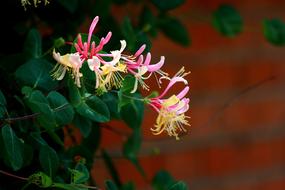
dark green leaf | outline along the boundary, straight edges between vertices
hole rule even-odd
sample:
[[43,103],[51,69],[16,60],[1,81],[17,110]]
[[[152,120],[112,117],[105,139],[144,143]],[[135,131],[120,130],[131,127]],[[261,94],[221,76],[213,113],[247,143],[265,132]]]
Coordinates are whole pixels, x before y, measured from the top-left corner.
[[188,189],[187,185],[183,182],[181,181],[179,181],[173,185],[169,188],[167,189],[170,190],[188,190]]
[[69,103],[64,96],[59,93],[55,91],[52,91],[48,94],[47,99],[48,100],[50,106],[53,110],[55,117],[56,120],[59,125],[63,125],[71,123],[72,119],[73,121],[74,112],[72,107]]
[[151,2],[159,9],[163,11],[167,11],[173,9],[174,9],[179,6],[183,4],[186,1],[184,0],[152,0]]
[[136,35],[131,23],[130,19],[127,17],[125,17],[122,24],[121,29],[123,35],[127,42],[128,46],[129,49],[133,52],[135,51]]
[[152,185],[154,189],[155,190],[165,190],[172,186],[175,182],[174,178],[166,171],[162,170],[158,172],[157,172],[153,179],[152,180]]
[[0,89],[0,118],[3,118],[5,115],[7,111],[6,108],[6,101],[5,97]]
[[233,7],[229,5],[221,5],[213,14],[213,24],[216,29],[223,35],[230,37],[236,36],[238,34],[242,31],[243,27],[243,22],[242,18],[237,10]]
[[30,135],[35,142],[36,144],[37,142],[38,146],[42,146],[49,145],[47,143],[42,137],[40,133],[41,132],[31,132]]
[[162,16],[164,17],[160,17],[158,24],[159,27],[165,35],[175,42],[179,43],[180,45],[187,46],[190,44],[190,40],[187,29],[178,19],[172,17],[166,16]]
[[272,19],[270,20],[265,20],[263,23],[263,32],[266,39],[271,43],[275,45],[280,46],[285,45],[285,23],[278,19]]
[[57,83],[57,81],[53,80],[50,75],[50,71],[52,70],[52,64],[49,62],[43,59],[32,59],[27,62],[19,67],[16,72],[15,75],[16,75],[16,79],[20,81],[23,85],[27,85],[32,87],[35,88],[39,88],[48,91],[56,87]]
[[1,90],[0,88],[0,106],[6,106],[7,102],[6,104],[6,101],[5,97]]
[[91,131],[92,123],[90,119],[84,117],[77,114],[76,114],[74,118],[73,123],[76,127],[80,129],[80,131],[85,138],[88,137]]
[[88,97],[86,101],[81,103],[80,105],[76,107],[76,111],[81,115],[94,121],[99,122],[106,122],[110,120],[110,113],[107,106],[101,99],[94,95],[90,96],[92,97]]
[[48,146],[42,146],[39,153],[39,159],[41,166],[46,173],[51,177],[53,177],[57,170],[59,165],[59,160],[57,154],[55,150]]
[[78,0],[57,0],[63,7],[71,13],[74,13],[76,11],[78,4]]
[[81,102],[82,104],[82,99],[81,94],[78,88],[74,83],[74,81],[70,78],[69,77],[68,84],[69,95],[71,103],[74,107],[80,106],[79,105]]
[[124,190],[135,190],[135,186],[133,182],[130,182],[123,184],[123,186],[119,189]]
[[34,113],[39,113],[37,120],[45,129],[49,130],[53,129],[57,126],[56,123],[54,113],[50,106],[48,101],[41,91],[37,90],[35,92],[34,90],[28,98],[28,105]]
[[27,38],[25,42],[24,50],[30,57],[35,58],[40,58],[42,54],[42,42],[40,34],[36,29],[31,29],[28,34]]
[[122,107],[129,104],[132,100],[130,97],[132,97],[133,94],[131,92],[133,89],[135,85],[135,78],[133,76],[129,75],[128,75],[124,78],[123,84],[118,93],[119,102],[118,106],[118,110],[120,111]]
[[102,150],[102,154],[104,161],[104,162],[106,166],[109,171],[110,175],[111,173],[112,178],[118,187],[120,187],[122,184],[120,179],[119,176],[117,169],[115,167],[115,165],[114,165],[112,160],[108,153],[104,150]]
[[22,144],[20,140],[16,135],[12,128],[10,126],[6,125],[1,129],[1,131],[5,149],[8,155],[8,158],[13,170],[19,170],[23,165],[23,158],[22,151],[23,153],[22,147],[23,149]]
[[157,19],[149,8],[146,6],[141,13],[140,18],[140,25],[144,32],[146,32],[150,34],[151,36],[156,37],[157,35]]
[[90,176],[89,177],[89,172],[85,165],[81,164],[83,163],[78,163],[75,168],[76,169],[70,169],[72,177],[72,183],[79,184],[84,183],[88,180]]
[[116,94],[109,92],[110,93],[105,93],[100,97],[106,104],[107,105],[110,112],[110,114],[111,118],[118,119],[120,118],[120,115],[118,111],[118,104],[119,100],[118,99],[117,94]]
[[113,181],[108,180],[106,181],[105,182],[106,190],[118,190],[117,186],[112,182]]
[[132,135],[128,138],[127,142],[123,145],[123,152],[124,156],[134,164],[140,173],[144,176],[146,176],[145,175],[144,171],[139,162],[137,158],[137,156],[140,150],[142,139],[141,135],[140,128],[135,128],[133,131]]

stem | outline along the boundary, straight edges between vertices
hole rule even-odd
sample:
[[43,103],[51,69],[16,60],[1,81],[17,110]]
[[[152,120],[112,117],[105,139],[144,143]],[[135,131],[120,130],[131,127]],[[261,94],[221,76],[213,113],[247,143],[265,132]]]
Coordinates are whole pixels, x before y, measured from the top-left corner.
[[[127,98],[136,100],[140,101],[145,102],[145,99],[138,98],[126,95],[122,93],[122,97],[123,96]],[[112,90],[110,91],[113,92],[114,92],[118,94],[119,92],[120,91]]]
[[28,178],[23,177],[19,176],[6,172],[2,170],[0,170],[0,174],[1,173],[4,175],[19,179],[26,181],[28,181]]
[[[35,118],[41,114],[42,113],[36,113],[28,115],[12,118],[9,118],[3,119],[4,123],[7,122],[7,123],[11,123],[17,121],[31,119]],[[64,104],[54,109],[52,110],[56,112],[59,111],[60,111],[66,108],[69,104]]]

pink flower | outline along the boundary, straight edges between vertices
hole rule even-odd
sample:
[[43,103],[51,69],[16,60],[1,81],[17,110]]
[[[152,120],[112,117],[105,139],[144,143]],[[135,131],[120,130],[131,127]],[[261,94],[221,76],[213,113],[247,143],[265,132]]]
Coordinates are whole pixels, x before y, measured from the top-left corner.
[[95,57],[97,54],[97,53],[103,49],[104,45],[108,43],[113,33],[109,32],[104,39],[104,37],[102,37],[98,45],[96,47],[95,41],[91,42],[92,35],[95,28],[99,20],[99,18],[97,15],[93,20],[90,26],[88,36],[87,42],[82,42],[82,38],[80,34],[78,34],[77,43],[74,44],[75,47],[77,51],[80,55],[83,60],[92,59],[94,55]]
[[179,132],[186,132],[184,125],[188,126],[190,125],[187,120],[188,116],[185,116],[185,112],[189,109],[189,103],[190,99],[185,97],[189,90],[189,88],[187,85],[178,95],[173,95],[167,98],[164,98],[167,93],[172,86],[180,81],[186,85],[189,83],[181,76],[174,76],[170,81],[168,85],[164,91],[158,96],[154,98],[149,98],[149,104],[157,113],[158,111],[158,116],[156,120],[156,124],[151,129],[154,135],[160,135],[163,131],[167,132],[169,136],[174,136],[178,141],[179,137],[178,136]]

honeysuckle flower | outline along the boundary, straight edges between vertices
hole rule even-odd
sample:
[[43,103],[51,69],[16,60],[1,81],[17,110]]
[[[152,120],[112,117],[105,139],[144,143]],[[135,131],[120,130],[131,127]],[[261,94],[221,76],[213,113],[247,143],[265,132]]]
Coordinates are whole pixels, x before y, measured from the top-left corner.
[[75,84],[79,87],[81,87],[80,81],[80,77],[82,77],[82,73],[80,73],[80,69],[82,65],[83,61],[81,59],[79,54],[78,53],[68,54],[61,56],[59,52],[55,52],[55,50],[53,50],[53,57],[57,62],[56,66],[54,68],[52,71],[53,72],[52,76],[56,79],[58,80],[62,80],[64,77],[66,73],[66,71],[71,71],[71,75],[74,79],[75,80]]
[[[93,56],[93,60],[97,60],[92,62],[89,58],[88,61],[89,67],[92,71],[91,67],[96,67],[96,70],[95,68],[93,69],[95,73],[96,77],[96,88],[103,92],[111,89],[114,87],[118,89],[122,86],[123,77],[122,77],[120,73],[125,73],[126,71],[126,66],[124,62],[120,61],[122,53],[124,50],[126,46],[126,41],[124,40],[120,40],[121,46],[120,50],[111,51],[111,53],[109,54],[98,54],[98,57]],[[106,61],[101,57],[108,57],[113,59],[110,61]]]
[[[104,39],[104,37],[102,37],[97,47],[94,41],[91,42],[93,32],[99,20],[99,18],[97,15],[93,20],[90,26],[88,35],[87,42],[83,42],[80,34],[78,34],[77,41],[78,42],[74,44],[74,46],[81,57],[81,59],[86,60],[91,59],[95,56],[97,56],[98,52],[102,50],[104,46],[104,45],[108,43],[113,33],[109,32]],[[100,59],[99,56],[98,58]]]
[[151,130],[154,135],[158,135],[165,131],[170,136],[174,136],[178,140],[180,140],[178,136],[179,132],[186,132],[184,125],[188,126],[190,125],[187,119],[190,117],[185,116],[185,112],[189,109],[189,98],[185,98],[185,95],[189,92],[189,87],[187,86],[177,95],[173,95],[168,98],[164,98],[164,97],[171,87],[176,83],[181,82],[186,85],[189,83],[181,76],[174,76],[170,81],[166,88],[159,96],[149,99],[149,104],[157,113],[158,111],[158,116],[156,120],[156,124],[154,126]]

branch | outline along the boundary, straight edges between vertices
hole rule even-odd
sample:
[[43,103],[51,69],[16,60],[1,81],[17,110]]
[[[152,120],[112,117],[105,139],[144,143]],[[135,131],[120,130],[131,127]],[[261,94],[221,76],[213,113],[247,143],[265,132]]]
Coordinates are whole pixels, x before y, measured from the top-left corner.
[[28,181],[28,178],[23,177],[19,176],[6,172],[2,170],[0,170],[0,173],[4,175],[19,179],[26,181]]

